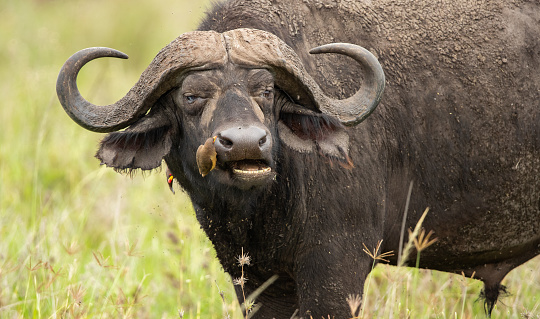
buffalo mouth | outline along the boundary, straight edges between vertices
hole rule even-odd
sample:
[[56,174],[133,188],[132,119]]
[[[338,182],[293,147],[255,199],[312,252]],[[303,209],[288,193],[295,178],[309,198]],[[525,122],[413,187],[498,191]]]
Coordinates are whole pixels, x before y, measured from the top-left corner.
[[239,160],[241,161],[236,161],[228,163],[232,174],[238,177],[245,178],[254,178],[263,177],[268,175],[272,173],[271,167],[267,165],[264,161],[260,160]]
[[225,171],[227,171],[230,178],[233,183],[242,188],[260,185],[264,184],[269,179],[275,175],[272,169],[266,161],[262,160],[251,160],[243,159],[245,160],[232,161],[224,163],[220,168]]

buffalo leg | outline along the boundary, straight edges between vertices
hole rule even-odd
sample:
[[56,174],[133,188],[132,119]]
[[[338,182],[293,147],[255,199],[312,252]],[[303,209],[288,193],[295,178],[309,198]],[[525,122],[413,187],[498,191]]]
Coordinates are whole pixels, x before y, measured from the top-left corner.
[[307,319],[311,317],[316,318],[348,318],[353,317],[347,301],[348,296],[362,295],[365,280],[372,267],[373,261],[369,257],[360,255],[361,251],[352,250],[344,251],[338,244],[325,247],[321,247],[303,255],[298,261],[296,275],[299,300],[299,315]]

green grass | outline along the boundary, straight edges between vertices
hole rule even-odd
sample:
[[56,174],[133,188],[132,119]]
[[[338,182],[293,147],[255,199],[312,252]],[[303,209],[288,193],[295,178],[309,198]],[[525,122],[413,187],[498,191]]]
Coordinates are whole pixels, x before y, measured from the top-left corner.
[[[93,62],[80,73],[79,82],[83,96],[98,104],[110,103],[121,97],[131,87],[159,49],[182,33],[194,29],[206,6],[196,1],[165,0],[161,1],[126,1],[4,0],[0,5],[0,130],[0,318],[179,318],[178,310],[184,310],[184,318],[223,318],[227,312],[234,318],[241,317],[230,280],[218,263],[211,245],[199,227],[188,199],[179,190],[174,196],[169,192],[163,171],[131,179],[101,167],[93,156],[101,135],[86,131],[70,120],[56,100],[55,83],[59,68],[71,54],[82,48],[93,46],[110,46],[131,55],[129,60],[102,59]],[[379,266],[372,273],[364,311],[366,318],[483,318],[482,304],[475,302],[481,288],[481,283],[449,274]],[[537,258],[511,273],[504,281],[512,293],[497,306],[494,315],[500,318],[519,318],[522,313],[531,313],[531,319],[540,315],[540,259]],[[224,290],[225,302],[220,297],[219,289]]]

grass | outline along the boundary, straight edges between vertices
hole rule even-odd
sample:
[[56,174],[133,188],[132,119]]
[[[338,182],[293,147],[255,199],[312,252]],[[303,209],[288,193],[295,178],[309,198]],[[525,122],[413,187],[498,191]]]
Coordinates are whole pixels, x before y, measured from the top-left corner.
[[[85,131],[69,119],[57,101],[54,87],[59,68],[69,55],[84,47],[109,46],[130,54],[130,60],[101,59],[81,71],[79,81],[82,94],[95,103],[106,104],[117,100],[131,87],[159,49],[182,33],[194,29],[206,6],[196,1],[165,0],[154,2],[138,0],[120,1],[7,0],[0,4],[0,97],[0,117],[2,124],[0,130],[0,318],[179,318],[181,312],[185,318],[222,318],[228,313],[233,318],[241,318],[242,314],[234,296],[233,284],[218,263],[211,245],[199,227],[188,199],[181,191],[173,196],[168,189],[164,172],[157,172],[131,179],[99,166],[93,156],[101,135]],[[483,308],[480,302],[475,303],[481,288],[481,283],[454,275],[380,265],[372,272],[363,315],[368,318],[483,318]],[[504,281],[512,293],[497,306],[493,314],[499,318],[537,318],[540,313],[540,259],[536,258],[511,273]]]

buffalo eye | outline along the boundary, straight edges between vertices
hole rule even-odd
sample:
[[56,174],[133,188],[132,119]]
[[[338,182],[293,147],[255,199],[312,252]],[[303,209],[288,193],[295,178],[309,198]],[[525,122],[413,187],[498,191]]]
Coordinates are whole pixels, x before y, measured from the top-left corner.
[[200,101],[201,97],[193,95],[189,95],[185,94],[184,97],[184,101],[188,104],[190,105],[196,103],[199,99]]
[[264,99],[269,99],[273,98],[273,90],[271,89],[267,89],[265,90],[261,93],[261,97],[266,98]]
[[184,108],[188,114],[195,115],[199,113],[202,108],[205,104],[207,99],[197,95],[191,94],[185,93],[187,94],[183,94],[183,102]]

